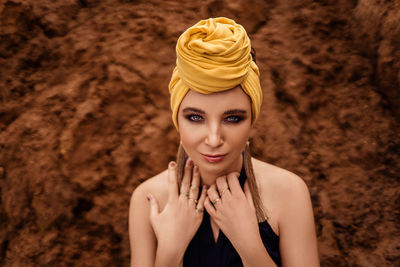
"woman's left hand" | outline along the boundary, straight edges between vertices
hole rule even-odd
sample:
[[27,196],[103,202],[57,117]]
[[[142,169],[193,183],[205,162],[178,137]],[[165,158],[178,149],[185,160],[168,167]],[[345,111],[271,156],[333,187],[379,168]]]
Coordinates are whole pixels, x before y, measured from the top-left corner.
[[216,184],[211,185],[207,192],[207,197],[205,201],[205,208],[211,217],[225,235],[231,242],[238,252],[244,247],[248,248],[255,244],[259,244],[260,236],[255,208],[249,187],[246,180],[243,192],[238,179],[239,173],[231,173],[227,175],[217,178]]

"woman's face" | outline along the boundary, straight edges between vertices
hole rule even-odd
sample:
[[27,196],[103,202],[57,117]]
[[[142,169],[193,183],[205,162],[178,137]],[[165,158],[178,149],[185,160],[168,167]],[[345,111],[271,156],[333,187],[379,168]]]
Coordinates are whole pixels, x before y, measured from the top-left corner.
[[208,94],[203,94],[190,90],[184,98],[180,106],[178,113],[178,119],[179,131],[182,144],[187,154],[202,171],[220,176],[232,171],[240,171],[242,162],[242,151],[243,151],[249,136],[251,125],[251,104],[250,99],[242,90],[240,86],[223,92]]

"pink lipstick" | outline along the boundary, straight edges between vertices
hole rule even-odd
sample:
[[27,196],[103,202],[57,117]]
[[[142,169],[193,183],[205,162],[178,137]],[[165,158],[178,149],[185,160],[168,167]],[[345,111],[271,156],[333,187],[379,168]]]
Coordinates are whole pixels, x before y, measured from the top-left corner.
[[202,154],[203,158],[207,161],[211,163],[216,163],[221,161],[225,158],[226,154],[214,155],[212,155]]

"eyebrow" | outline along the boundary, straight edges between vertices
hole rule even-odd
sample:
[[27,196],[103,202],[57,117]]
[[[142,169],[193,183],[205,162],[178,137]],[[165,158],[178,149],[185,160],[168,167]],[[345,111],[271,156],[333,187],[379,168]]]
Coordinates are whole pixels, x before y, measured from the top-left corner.
[[188,107],[184,109],[183,108],[182,112],[193,112],[201,114],[205,114],[205,110],[204,112],[203,110],[191,107]]
[[247,111],[246,110],[238,109],[231,109],[233,110],[228,110],[223,113],[227,115],[232,114],[247,114]]
[[[246,110],[238,109],[233,109],[231,110],[227,110],[223,113],[226,115],[237,114],[247,114],[247,112]],[[200,109],[191,107],[188,107],[184,109],[181,111],[185,113],[189,112],[193,112],[201,114],[205,114],[206,112]]]

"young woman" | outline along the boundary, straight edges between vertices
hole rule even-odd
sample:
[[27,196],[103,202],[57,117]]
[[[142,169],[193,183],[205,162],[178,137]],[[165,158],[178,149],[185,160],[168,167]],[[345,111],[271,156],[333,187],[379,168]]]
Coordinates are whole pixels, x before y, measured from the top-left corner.
[[250,157],[248,142],[250,130],[259,113],[262,100],[258,68],[254,61],[249,39],[243,27],[226,18],[212,18],[199,22],[181,35],[177,43],[177,64],[169,84],[173,121],[179,133],[181,141],[176,162],[170,162],[168,169],[146,181],[136,188],[131,198],[129,218],[129,231],[131,246],[131,266],[139,267],[162,266],[307,266],[319,266],[315,229],[312,208],[308,190],[302,179],[290,172]]

